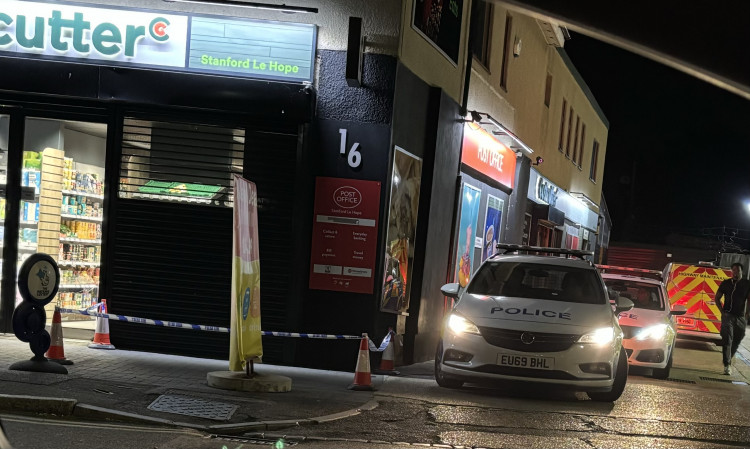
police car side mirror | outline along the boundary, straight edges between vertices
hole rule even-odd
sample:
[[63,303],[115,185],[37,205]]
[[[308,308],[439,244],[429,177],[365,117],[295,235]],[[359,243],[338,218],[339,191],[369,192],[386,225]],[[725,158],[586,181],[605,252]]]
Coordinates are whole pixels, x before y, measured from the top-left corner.
[[445,285],[441,287],[441,292],[446,296],[451,298],[458,299],[459,293],[459,289],[460,287],[458,283],[452,283],[448,284],[445,284]]
[[622,297],[618,297],[616,300],[615,314],[617,314],[631,310],[634,306],[634,303],[630,299]]
[[682,315],[686,313],[687,313],[687,309],[685,306],[681,305],[677,305],[673,306],[669,314],[672,316]]

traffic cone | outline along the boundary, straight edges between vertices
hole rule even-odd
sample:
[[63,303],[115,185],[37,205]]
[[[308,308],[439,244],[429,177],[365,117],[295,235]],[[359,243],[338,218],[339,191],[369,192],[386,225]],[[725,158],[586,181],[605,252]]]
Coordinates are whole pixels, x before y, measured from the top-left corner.
[[392,375],[400,375],[400,372],[394,369],[394,342],[395,334],[391,328],[389,328],[390,341],[384,350],[382,354],[381,361],[378,369],[373,371],[377,374]]
[[362,391],[373,391],[374,389],[371,383],[370,362],[369,357],[368,338],[367,334],[363,334],[360,345],[357,362],[355,370],[354,383],[347,388],[351,390]]
[[63,365],[73,365],[72,361],[66,359],[64,353],[62,328],[61,323],[61,315],[58,306],[55,306],[51,329],[51,343],[50,347],[45,355],[48,360]]
[[[88,345],[89,348],[98,349],[115,349],[115,346],[111,344],[110,340],[109,331],[108,318],[97,316],[96,323],[96,328],[93,342]],[[99,309],[102,313],[107,314],[106,300],[102,299]]]

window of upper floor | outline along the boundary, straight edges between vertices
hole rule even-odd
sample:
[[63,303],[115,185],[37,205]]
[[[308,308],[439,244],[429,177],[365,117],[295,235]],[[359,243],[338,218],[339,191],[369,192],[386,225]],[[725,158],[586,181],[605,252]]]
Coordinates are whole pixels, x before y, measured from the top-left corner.
[[494,4],[483,1],[480,1],[476,7],[475,15],[472,17],[471,24],[472,53],[479,63],[483,65],[488,70],[490,66],[491,41],[494,10]]
[[512,25],[513,19],[510,14],[506,14],[505,31],[503,49],[503,55],[500,78],[500,87],[507,91],[508,87],[507,83],[508,79],[508,71],[510,60],[510,56],[512,52]]
[[562,103],[561,120],[560,124],[559,137],[558,148],[560,152],[563,152],[563,147],[564,141],[565,131],[567,108],[567,102],[564,97]]
[[573,147],[572,160],[573,164],[576,164],[577,159],[578,155],[578,150],[580,143],[580,116],[576,117],[575,133],[573,139]]
[[566,157],[570,159],[571,151],[571,142],[574,120],[574,110],[571,104],[569,111],[568,120],[568,124],[565,153]]
[[552,84],[552,75],[548,72],[547,74],[545,88],[544,98],[544,102],[545,106],[549,107],[550,105],[551,100]]
[[591,162],[590,173],[589,177],[592,182],[596,182],[597,180],[598,157],[599,153],[599,144],[595,139],[593,143]]
[[580,146],[578,156],[577,165],[579,169],[581,169],[585,146],[586,127],[585,123],[582,123],[580,141]]

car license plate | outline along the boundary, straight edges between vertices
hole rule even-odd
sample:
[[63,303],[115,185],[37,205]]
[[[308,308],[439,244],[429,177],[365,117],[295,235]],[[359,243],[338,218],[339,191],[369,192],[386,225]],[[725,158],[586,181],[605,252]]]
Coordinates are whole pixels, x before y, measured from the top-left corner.
[[554,369],[554,358],[550,357],[541,357],[527,356],[512,354],[501,354],[503,353],[499,354],[498,353],[497,364],[501,366],[517,367],[550,370]]
[[695,320],[692,318],[677,316],[676,319],[676,325],[691,328],[695,328]]

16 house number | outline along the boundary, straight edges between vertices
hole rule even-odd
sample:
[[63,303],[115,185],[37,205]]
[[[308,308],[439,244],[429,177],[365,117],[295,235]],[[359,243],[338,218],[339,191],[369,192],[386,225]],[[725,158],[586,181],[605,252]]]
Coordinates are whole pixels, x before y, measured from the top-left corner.
[[351,168],[356,168],[360,166],[362,161],[362,156],[359,150],[360,142],[355,142],[347,152],[347,129],[339,129],[340,137],[340,155],[347,155],[347,159],[348,163]]

